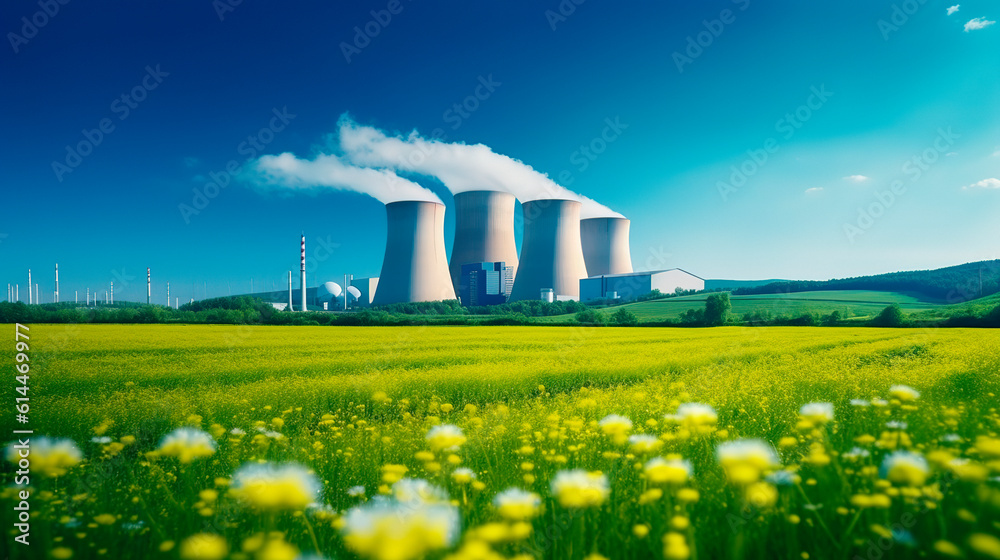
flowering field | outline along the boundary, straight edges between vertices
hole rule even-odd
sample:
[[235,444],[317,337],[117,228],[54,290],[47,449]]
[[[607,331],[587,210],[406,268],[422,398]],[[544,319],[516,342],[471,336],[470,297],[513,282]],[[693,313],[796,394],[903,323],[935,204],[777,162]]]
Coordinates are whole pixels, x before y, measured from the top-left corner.
[[370,558],[376,560],[542,558],[1000,558],[1000,334],[990,330],[891,330],[860,328],[723,328],[707,329],[487,327],[382,328],[35,325],[32,332],[30,495],[30,546],[14,543],[18,448],[7,446],[0,508],[10,558],[158,558],[272,560],[302,558]]

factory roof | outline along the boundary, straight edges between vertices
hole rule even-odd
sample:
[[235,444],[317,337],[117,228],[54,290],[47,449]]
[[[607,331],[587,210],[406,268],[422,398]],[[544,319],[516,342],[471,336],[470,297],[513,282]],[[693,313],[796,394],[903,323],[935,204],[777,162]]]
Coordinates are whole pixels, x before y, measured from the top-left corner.
[[626,277],[643,276],[657,274],[672,271],[679,271],[699,279],[704,280],[704,279],[685,270],[678,268],[672,268],[674,269],[669,269],[649,271],[634,272],[630,273],[608,274],[589,277],[590,278],[605,278]]

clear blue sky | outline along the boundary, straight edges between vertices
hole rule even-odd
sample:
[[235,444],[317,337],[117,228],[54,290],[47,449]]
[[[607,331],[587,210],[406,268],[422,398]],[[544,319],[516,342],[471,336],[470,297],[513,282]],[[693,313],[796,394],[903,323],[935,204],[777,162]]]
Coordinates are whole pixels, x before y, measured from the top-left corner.
[[[249,291],[249,285],[284,287],[288,269],[298,269],[298,235],[305,230],[312,251],[321,237],[336,245],[329,257],[317,259],[310,281],[379,274],[384,246],[385,210],[375,200],[341,192],[310,194],[263,193],[233,181],[196,214],[184,217],[179,208],[232,160],[241,165],[249,156],[290,151],[306,157],[334,131],[340,114],[392,132],[445,130],[448,140],[481,143],[524,162],[632,219],[632,255],[636,269],[681,267],[706,278],[788,278],[817,279],[942,266],[1000,256],[1000,63],[1000,5],[986,0],[961,1],[958,11],[948,15],[949,1],[766,2],[757,0],[641,3],[585,2],[557,18],[560,2],[418,2],[306,2],[243,2],[221,16],[206,2],[132,2],[98,7],[72,1],[44,18],[36,1],[3,2],[2,87],[0,281],[24,284],[29,266],[50,301],[53,263],[59,262],[64,302],[77,290],[105,288],[114,279],[119,298],[145,300],[144,270],[152,266],[157,296],[162,301],[165,280],[180,299]],[[606,118],[628,125],[591,160],[578,151],[604,133]],[[472,112],[458,116],[452,106],[475,94],[481,77],[498,82]],[[107,130],[92,151],[77,161],[66,153],[103,124]],[[343,47],[367,26],[375,35],[346,61]],[[434,179],[414,177],[447,202],[452,198]],[[261,134],[267,145],[241,144],[272,123],[281,131]],[[753,170],[742,185],[732,186],[733,167]],[[391,7],[397,11],[384,26],[370,13]],[[287,107],[287,124],[272,118]]]

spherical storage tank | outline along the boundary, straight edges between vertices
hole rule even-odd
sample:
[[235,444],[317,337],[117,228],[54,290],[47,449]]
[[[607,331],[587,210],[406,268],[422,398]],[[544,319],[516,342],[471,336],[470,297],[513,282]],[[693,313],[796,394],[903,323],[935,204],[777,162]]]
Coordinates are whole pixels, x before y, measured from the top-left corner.
[[361,291],[357,287],[353,286],[348,286],[347,292],[353,300],[357,301],[361,296]]
[[317,300],[321,302],[328,302],[333,300],[341,295],[343,291],[340,285],[334,282],[327,282],[320,285],[317,289]]

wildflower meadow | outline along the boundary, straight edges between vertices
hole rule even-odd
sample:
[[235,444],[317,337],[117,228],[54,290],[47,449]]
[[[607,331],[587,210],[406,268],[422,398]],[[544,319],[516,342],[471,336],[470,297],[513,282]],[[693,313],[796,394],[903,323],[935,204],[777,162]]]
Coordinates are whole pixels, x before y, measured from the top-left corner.
[[1000,558],[1000,334],[986,329],[908,330],[857,328],[578,329],[534,327],[430,327],[392,328],[34,325],[30,484],[14,483],[21,457],[16,440],[7,445],[2,473],[2,525],[12,538],[22,491],[30,494],[30,546],[9,549],[10,558],[152,558],[196,560],[368,559],[372,560],[822,558]]

